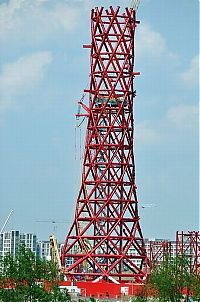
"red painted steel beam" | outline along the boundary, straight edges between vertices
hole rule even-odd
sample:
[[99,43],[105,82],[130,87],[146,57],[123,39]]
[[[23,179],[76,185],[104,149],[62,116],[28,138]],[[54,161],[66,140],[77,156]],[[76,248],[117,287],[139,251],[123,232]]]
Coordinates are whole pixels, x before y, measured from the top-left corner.
[[[93,9],[91,13],[91,43],[83,46],[90,49],[90,82],[89,89],[85,90],[89,95],[89,105],[81,104],[88,118],[84,154],[81,186],[77,199],[74,221],[67,235],[61,258],[67,277],[77,279],[94,280],[102,276],[105,280],[114,282],[135,281],[142,281],[147,276],[148,262],[141,228],[139,222],[138,205],[135,180],[134,145],[134,131],[133,100],[135,96],[135,91],[133,87],[133,78],[140,73],[134,71],[134,34],[137,22],[135,12],[132,8],[121,12],[119,7],[106,9],[102,7]],[[130,254],[134,249],[135,255]]]

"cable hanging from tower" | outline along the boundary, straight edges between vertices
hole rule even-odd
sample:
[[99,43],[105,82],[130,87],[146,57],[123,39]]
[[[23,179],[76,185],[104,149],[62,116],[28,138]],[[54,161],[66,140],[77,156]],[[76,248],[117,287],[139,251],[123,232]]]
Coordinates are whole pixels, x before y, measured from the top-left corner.
[[[81,126],[85,120],[86,117],[84,116],[80,122],[79,120],[79,116],[81,112],[81,103],[84,101],[86,94],[87,93],[83,93],[81,98],[80,99],[78,103],[78,107],[76,116],[75,131],[75,161],[78,158],[77,153],[77,129],[78,127],[80,131],[79,138],[79,146],[80,158],[80,162],[81,160],[82,147],[81,140],[81,134],[82,136],[81,130]],[[86,90],[89,86],[89,82],[88,82],[85,89],[83,90]]]
[[[79,121],[79,116],[77,115],[80,115],[81,109],[81,105],[80,103],[84,101],[86,94],[86,92],[82,94],[82,98],[81,96],[79,103],[78,101],[78,107],[76,117],[76,128],[79,128],[81,126],[85,119],[85,118],[84,116],[80,123],[78,123]],[[85,89],[83,90],[87,90],[89,86],[89,82],[88,82]]]

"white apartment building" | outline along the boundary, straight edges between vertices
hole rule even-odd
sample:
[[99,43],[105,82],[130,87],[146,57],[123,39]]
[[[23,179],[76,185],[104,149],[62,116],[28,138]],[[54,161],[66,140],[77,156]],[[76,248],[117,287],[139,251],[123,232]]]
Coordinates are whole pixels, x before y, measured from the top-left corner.
[[35,234],[29,233],[20,233],[20,245],[24,245],[27,249],[29,249],[34,253],[36,254],[37,252],[37,238]]
[[[46,260],[50,260],[51,259],[50,248],[50,242],[48,241],[39,241],[38,244],[38,251],[37,255],[41,258]],[[62,247],[63,249],[63,244],[58,244],[59,255],[60,254],[61,256]]]
[[37,252],[37,236],[31,233],[20,233],[20,231],[16,230],[12,230],[10,231],[4,232],[0,234],[0,256],[4,256],[9,253],[10,254],[15,256],[18,250],[20,245],[25,245],[25,247],[29,248],[32,252],[36,254]]
[[174,257],[176,254],[176,241],[171,241],[170,239],[166,239],[148,238],[150,239],[145,239],[145,245],[147,253],[148,258],[150,258],[151,250],[152,246],[155,249],[157,245],[158,247],[164,242],[169,242],[170,248],[170,252],[172,257]]
[[[148,258],[151,259],[153,254],[159,253],[159,249],[160,251],[160,255],[162,255],[162,247],[161,247],[163,242],[169,242],[171,255],[173,258],[176,254],[176,241],[172,241],[168,239],[159,239],[154,238],[150,239],[145,239],[145,246]],[[136,255],[138,254],[136,250],[133,248],[132,247],[129,251],[129,254],[132,255]],[[137,259],[133,260],[136,265],[140,265],[141,261],[140,259]],[[159,255],[157,258],[158,262],[159,260]],[[161,258],[160,261],[162,260]]]
[[[33,253],[41,258],[46,260],[50,260],[51,259],[50,250],[50,244],[49,240],[43,241],[38,241],[36,235],[31,233],[22,233],[18,230],[10,230],[12,231],[8,231],[1,233],[0,234],[0,257],[5,255],[9,253],[10,254],[15,256],[17,253],[20,245],[24,245],[27,249],[30,249]],[[59,253],[61,254],[61,251],[63,247],[63,244],[58,244]]]
[[13,231],[5,232],[1,233],[0,236],[0,256],[4,256],[9,253],[9,254],[16,255],[20,242],[20,233],[19,231],[11,230]]
[[50,242],[48,241],[42,241],[38,242],[38,256],[43,259],[48,260],[52,259],[51,258],[50,251]]

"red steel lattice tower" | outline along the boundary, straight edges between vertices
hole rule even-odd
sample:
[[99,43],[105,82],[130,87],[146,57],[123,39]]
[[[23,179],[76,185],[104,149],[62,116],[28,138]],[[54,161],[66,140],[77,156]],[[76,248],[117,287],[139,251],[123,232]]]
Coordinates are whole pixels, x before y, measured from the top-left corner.
[[134,76],[140,73],[134,72],[134,35],[136,24],[136,14],[134,8],[128,8],[122,13],[118,6],[115,10],[111,7],[107,10],[102,7],[93,9],[91,13],[91,30],[92,40],[90,45],[85,45],[85,48],[90,48],[90,62],[91,66],[90,77],[90,87],[85,92],[89,93],[89,106],[80,102],[85,111],[88,118],[83,162],[81,186],[77,200],[74,221],[67,236],[61,257],[66,276],[80,280],[90,280],[97,281],[102,279],[116,283],[122,282],[126,280],[138,281],[146,278],[147,260],[145,246],[139,220],[135,178],[135,169],[133,148],[134,144],[134,131],[133,102],[135,94],[133,83]]

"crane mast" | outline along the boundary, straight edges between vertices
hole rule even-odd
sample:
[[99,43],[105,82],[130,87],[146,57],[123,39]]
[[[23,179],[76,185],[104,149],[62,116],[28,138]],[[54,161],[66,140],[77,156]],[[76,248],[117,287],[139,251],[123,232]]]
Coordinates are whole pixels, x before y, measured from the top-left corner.
[[0,231],[0,234],[3,233],[4,230],[12,214],[14,210],[11,210],[4,223]]

